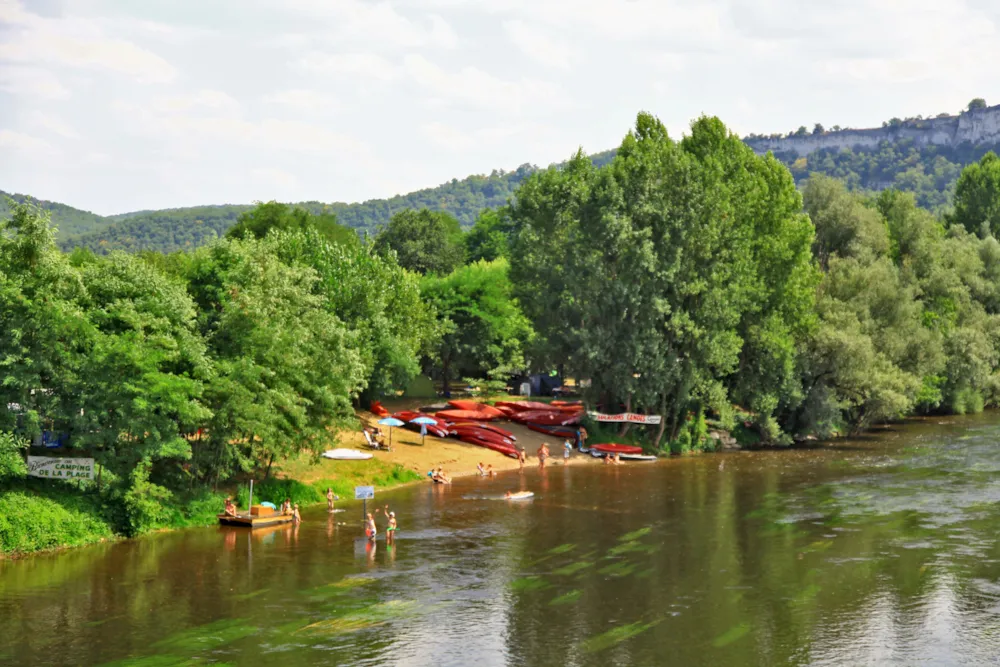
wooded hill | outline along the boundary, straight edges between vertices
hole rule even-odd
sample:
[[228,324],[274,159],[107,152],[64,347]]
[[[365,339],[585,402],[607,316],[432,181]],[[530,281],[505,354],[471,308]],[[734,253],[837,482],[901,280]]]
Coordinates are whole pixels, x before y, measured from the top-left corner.
[[[880,191],[891,187],[914,194],[919,205],[936,213],[944,212],[952,200],[956,181],[962,168],[977,161],[988,151],[1000,152],[1000,145],[917,146],[910,139],[896,142],[885,141],[875,148],[821,149],[807,156],[777,155],[788,166],[799,186],[814,172],[842,179],[852,191]],[[104,217],[58,203],[42,201],[40,205],[51,212],[53,221],[59,228],[59,242],[63,249],[86,247],[98,253],[119,249],[131,252],[146,250],[169,252],[198,247],[224,234],[251,205],[219,205],[137,212]],[[361,233],[373,233],[401,210],[426,208],[449,213],[458,219],[463,228],[471,227],[480,211],[504,205],[522,182],[540,168],[526,164],[513,171],[496,170],[489,175],[475,175],[404,195],[352,204],[339,203],[303,202],[295,204],[314,213],[334,213],[340,223]],[[591,159],[598,168],[612,160],[615,150],[592,154]],[[0,215],[6,215],[8,206],[0,201]]]

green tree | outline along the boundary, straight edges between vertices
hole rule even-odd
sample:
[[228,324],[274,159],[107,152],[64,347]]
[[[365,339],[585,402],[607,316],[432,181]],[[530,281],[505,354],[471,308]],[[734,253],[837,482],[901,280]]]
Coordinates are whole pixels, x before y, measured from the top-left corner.
[[351,245],[360,245],[360,240],[356,231],[337,223],[337,215],[328,211],[313,213],[301,207],[271,201],[266,203],[257,202],[255,208],[240,214],[237,224],[226,232],[227,238],[242,238],[248,234],[259,239],[264,238],[270,230],[299,231],[315,229],[321,237],[330,242]]
[[492,261],[496,259],[509,257],[509,248],[511,229],[511,224],[507,210],[502,208],[495,210],[485,210],[481,212],[474,225],[465,236],[467,261],[472,262],[480,260]]
[[824,134],[825,130],[822,124],[818,123],[817,122],[814,126],[812,133],[814,135],[819,135]]
[[463,234],[458,220],[446,213],[422,209],[418,211],[406,210],[393,216],[387,225],[375,236],[374,245],[377,251],[383,254],[390,250],[395,252],[400,267],[423,274],[434,273],[440,275],[449,274],[464,263],[465,253]]
[[971,100],[967,107],[967,111],[972,111],[981,110],[987,108],[987,104],[985,98],[975,98]]
[[967,166],[962,172],[956,185],[952,221],[963,226],[971,232],[982,235],[989,234],[1000,237],[1000,157],[995,153],[989,152],[977,163]]
[[[729,409],[729,392],[763,380],[777,394],[792,370],[793,337],[809,317],[814,277],[809,251],[813,234],[787,170],[771,158],[757,156],[716,119],[703,118],[693,123],[691,135],[679,143],[671,141],[663,125],[649,114],[641,114],[610,165],[597,171],[580,153],[563,168],[536,175],[523,185],[511,209],[516,231],[510,260],[517,293],[553,358],[564,358],[575,375],[592,380],[592,398],[664,415],[668,438],[676,438],[688,410]],[[776,354],[780,360],[777,380],[767,376],[766,359]],[[777,407],[774,399],[762,407],[769,411]],[[745,352],[746,369],[739,369]]]
[[421,281],[421,295],[435,310],[439,319],[441,335],[438,343],[431,353],[432,361],[440,368],[446,396],[449,392],[451,378],[455,377],[488,375],[497,368],[516,370],[524,367],[523,350],[532,333],[531,324],[523,314],[517,301],[513,298],[506,259],[489,262],[481,260],[462,267],[447,276],[427,275]]

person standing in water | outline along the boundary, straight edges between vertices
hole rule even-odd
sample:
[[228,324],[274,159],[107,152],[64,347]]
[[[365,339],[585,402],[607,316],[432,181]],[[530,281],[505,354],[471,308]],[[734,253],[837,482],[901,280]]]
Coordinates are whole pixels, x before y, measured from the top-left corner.
[[383,512],[387,518],[388,522],[386,530],[386,542],[388,546],[394,543],[394,535],[398,528],[397,522],[394,512],[388,510],[388,506],[385,505]]
[[517,456],[519,463],[520,470],[523,471],[526,457],[525,449],[522,445],[517,448]]
[[374,542],[376,538],[377,534],[377,529],[373,514],[369,512],[366,519],[365,526],[365,532],[366,536],[370,541]]
[[335,510],[334,505],[334,501],[339,498],[332,492],[332,487],[328,487],[326,494],[327,501],[328,505],[328,513],[334,513]]
[[300,524],[302,520],[300,515],[298,503],[294,504],[292,515],[293,519],[293,523],[296,525]]
[[568,463],[571,453],[573,446],[569,439],[564,440],[564,463]]

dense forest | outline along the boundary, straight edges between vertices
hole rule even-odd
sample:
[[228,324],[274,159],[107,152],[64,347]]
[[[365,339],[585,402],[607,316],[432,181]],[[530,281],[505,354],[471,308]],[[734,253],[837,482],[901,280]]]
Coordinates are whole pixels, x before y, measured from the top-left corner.
[[584,397],[588,405],[665,415],[659,431],[628,434],[656,453],[712,448],[705,420],[773,445],[797,438],[851,432],[908,414],[975,412],[1000,402],[1000,160],[990,152],[959,174],[947,216],[920,208],[913,193],[890,188],[876,194],[851,191],[839,180],[815,173],[798,188],[790,170],[772,155],[758,156],[716,118],[700,118],[680,141],[673,140],[658,119],[643,113],[615,153],[600,166],[581,152],[560,167],[523,174],[508,206],[482,209],[468,232],[454,215],[429,208],[396,211],[373,237],[362,239],[333,212],[266,202],[235,216],[234,224],[205,245],[164,254],[60,250],[46,208],[15,201],[0,226],[0,405],[0,485],[24,483],[23,448],[43,431],[62,435],[71,447],[95,458],[105,471],[101,493],[125,533],[142,532],[163,522],[164,500],[191,488],[207,488],[246,473],[267,476],[273,462],[330,446],[331,427],[353,423],[355,406],[402,389],[418,372],[448,379],[504,381],[524,372],[557,368],[589,382]]

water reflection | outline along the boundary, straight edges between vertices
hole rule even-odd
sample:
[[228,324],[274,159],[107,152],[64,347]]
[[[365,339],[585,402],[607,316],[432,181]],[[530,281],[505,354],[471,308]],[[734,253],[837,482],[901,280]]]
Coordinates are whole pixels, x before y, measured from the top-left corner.
[[[189,660],[254,665],[368,664],[437,665],[913,665],[995,664],[1000,651],[1000,586],[999,419],[985,417],[895,428],[862,441],[819,449],[730,455],[621,466],[549,467],[445,485],[422,485],[387,495],[402,525],[394,546],[364,539],[354,506],[337,521],[322,508],[307,513],[303,524],[256,530],[211,527],[0,564],[0,664],[100,664],[129,658],[173,665]],[[500,500],[505,490],[534,490],[531,502],[511,503]]]

